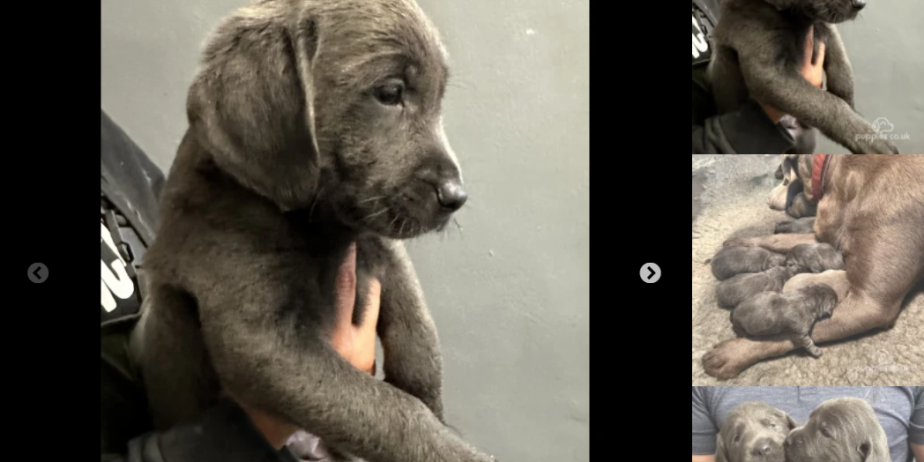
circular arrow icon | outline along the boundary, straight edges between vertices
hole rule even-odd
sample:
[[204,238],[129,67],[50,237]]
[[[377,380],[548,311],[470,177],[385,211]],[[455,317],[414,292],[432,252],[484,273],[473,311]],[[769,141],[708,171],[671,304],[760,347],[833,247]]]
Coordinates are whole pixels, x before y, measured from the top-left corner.
[[49,273],[47,266],[41,263],[33,263],[28,269],[27,274],[30,281],[34,283],[43,283],[48,279]]
[[653,263],[647,263],[641,267],[640,273],[641,279],[646,283],[655,283],[660,279],[661,275],[661,269],[657,264]]

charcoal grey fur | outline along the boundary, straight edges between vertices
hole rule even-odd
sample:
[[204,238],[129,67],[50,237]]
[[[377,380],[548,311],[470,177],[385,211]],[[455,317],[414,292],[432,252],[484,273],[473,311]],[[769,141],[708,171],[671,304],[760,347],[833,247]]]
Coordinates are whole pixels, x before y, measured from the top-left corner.
[[[855,153],[880,154],[897,154],[897,149],[888,141],[878,138],[872,125],[854,110],[854,87],[852,69],[843,44],[834,24],[854,19],[865,0],[724,0],[722,4],[721,18],[714,31],[715,52],[708,71],[719,114],[739,108],[750,96],[793,116],[801,123],[818,129],[829,138]],[[827,91],[815,87],[804,79],[800,71],[803,61],[805,38],[813,25],[816,51],[821,41],[827,45],[824,66],[827,78]]]
[[784,462],[784,443],[789,432],[797,426],[794,419],[783,411],[762,402],[747,402],[735,407],[722,424],[717,439],[716,462]]
[[[156,426],[161,429],[194,419],[223,392],[321,437],[333,452],[344,452],[375,462],[487,462],[494,459],[464,442],[442,423],[441,360],[437,335],[411,262],[400,240],[442,228],[465,199],[459,167],[442,128],[440,105],[447,79],[446,57],[435,29],[413,0],[265,0],[240,9],[221,24],[204,50],[200,69],[187,95],[188,128],[163,191],[160,231],[144,262],[151,285],[134,343]],[[362,307],[371,276],[382,281],[380,317],[376,328],[386,353],[384,383],[352,367],[326,341],[335,323],[335,279],[351,241],[357,243],[357,307]]]
[[844,262],[842,254],[832,246],[828,244],[818,243],[797,245],[787,253],[786,260],[786,265],[789,271],[792,276],[804,273],[821,273],[830,270],[844,270]]
[[785,444],[786,462],[807,462],[826,461],[849,462],[892,462],[887,436],[872,406],[863,399],[849,397],[825,401],[813,411],[806,425],[796,428],[788,434]]
[[810,335],[812,328],[817,320],[826,316],[830,316],[838,301],[837,293],[829,286],[822,284],[814,284],[803,288],[793,293],[764,292],[748,299],[737,306],[731,314],[731,321],[735,331],[740,336],[763,337],[777,335],[788,335],[795,344],[803,347],[815,357],[821,356],[822,352],[814,343]]
[[787,257],[761,248],[747,247],[725,247],[710,261],[713,274],[718,280],[723,281],[742,273],[757,273],[776,267],[784,265]]
[[812,234],[814,231],[815,219],[813,216],[808,218],[802,218],[791,221],[780,222],[776,224],[774,234]]
[[721,308],[733,308],[748,299],[762,292],[781,292],[786,282],[792,275],[784,265],[783,267],[775,267],[760,273],[740,274],[720,283],[716,290],[716,299]]

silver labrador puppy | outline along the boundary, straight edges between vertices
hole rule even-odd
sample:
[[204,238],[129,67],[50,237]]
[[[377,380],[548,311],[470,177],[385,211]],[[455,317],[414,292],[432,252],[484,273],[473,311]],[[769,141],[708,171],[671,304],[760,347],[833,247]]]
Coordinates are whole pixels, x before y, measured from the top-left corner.
[[796,423],[792,417],[780,410],[762,402],[748,402],[737,406],[723,423],[717,439],[716,462],[784,462],[784,443],[789,432],[796,427]]
[[[333,449],[376,462],[488,462],[494,459],[469,445],[442,423],[441,364],[437,335],[414,271],[401,240],[443,228],[466,200],[459,166],[444,134],[440,108],[448,77],[445,52],[435,28],[413,0],[263,0],[240,9],[221,23],[203,51],[201,67],[187,95],[188,126],[163,191],[160,231],[144,262],[149,285],[142,319],[133,340],[156,425],[162,429],[195,418],[223,393],[320,436]],[[385,352],[385,383],[357,370],[337,354],[327,341],[335,320],[334,296],[337,270],[352,242],[357,244],[357,307],[364,307],[369,279],[376,276],[382,282],[379,333]]]
[[814,410],[807,424],[793,430],[786,439],[785,450],[787,462],[891,462],[887,437],[870,404],[859,398],[840,398],[826,401]]
[[[725,113],[740,107],[750,96],[795,117],[799,122],[818,129],[829,138],[856,154],[898,154],[897,149],[887,140],[879,138],[877,130],[854,110],[853,73],[845,48],[834,24],[854,19],[866,5],[866,0],[724,0],[721,18],[714,31],[716,52],[708,70],[718,112]],[[802,45],[812,29],[816,51],[822,41],[826,46],[824,68],[827,78],[827,91],[815,87],[802,77],[800,70],[806,52]]]

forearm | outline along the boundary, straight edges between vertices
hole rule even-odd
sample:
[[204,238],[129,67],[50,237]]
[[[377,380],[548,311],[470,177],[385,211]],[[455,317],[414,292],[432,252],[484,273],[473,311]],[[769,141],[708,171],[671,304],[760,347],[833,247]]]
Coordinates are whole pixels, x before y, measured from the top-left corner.
[[713,455],[696,455],[692,456],[692,462],[715,462],[715,456]]
[[915,458],[916,462],[924,462],[924,445],[911,444],[910,446]]

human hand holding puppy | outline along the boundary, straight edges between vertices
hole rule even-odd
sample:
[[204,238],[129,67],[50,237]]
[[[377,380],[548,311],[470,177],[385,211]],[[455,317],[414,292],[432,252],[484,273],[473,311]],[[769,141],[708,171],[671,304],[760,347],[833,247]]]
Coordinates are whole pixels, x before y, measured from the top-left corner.
[[[376,327],[379,315],[381,286],[378,280],[373,279],[370,284],[362,325],[356,327],[352,322],[356,291],[356,245],[352,244],[346,258],[340,267],[337,277],[337,302],[338,320],[329,342],[340,355],[358,369],[374,375],[375,357]],[[300,429],[294,425],[239,402],[258,430],[274,448],[282,448],[291,435]]]
[[[814,48],[814,26],[809,28],[804,47],[804,60],[801,71],[803,77],[814,86],[822,88],[824,81],[824,72],[825,42],[819,43],[817,56],[815,56],[815,61],[813,64]],[[770,119],[775,123],[779,123],[786,115],[785,113],[768,104],[760,103]]]

